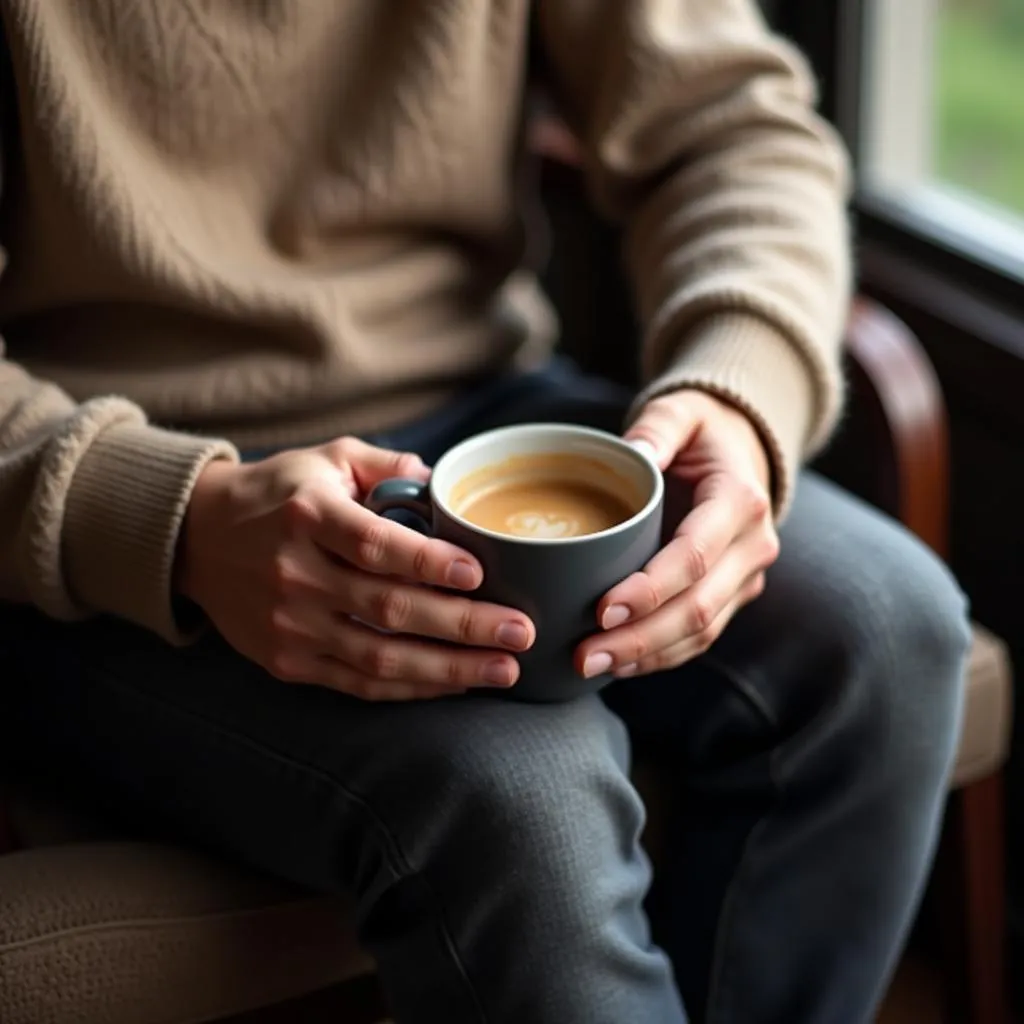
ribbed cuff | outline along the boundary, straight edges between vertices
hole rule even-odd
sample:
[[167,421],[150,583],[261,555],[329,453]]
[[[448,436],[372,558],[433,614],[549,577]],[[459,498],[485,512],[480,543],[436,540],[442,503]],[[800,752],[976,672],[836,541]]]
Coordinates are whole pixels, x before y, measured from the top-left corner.
[[761,434],[773,468],[773,496],[776,518],[782,518],[788,509],[799,466],[806,450],[809,431],[815,418],[815,398],[811,370],[791,342],[764,320],[742,313],[721,313],[700,322],[686,340],[677,359],[642,391],[634,404],[631,418],[651,399],[681,388],[695,388],[718,396],[746,413]]
[[189,638],[176,621],[173,607],[172,578],[177,537],[194,482],[206,464],[216,458],[238,459],[235,449],[227,442],[174,433],[147,426],[117,424],[99,435],[80,459],[67,496],[62,534],[65,582],[76,602],[90,610],[112,614],[154,631],[173,643],[185,643]]

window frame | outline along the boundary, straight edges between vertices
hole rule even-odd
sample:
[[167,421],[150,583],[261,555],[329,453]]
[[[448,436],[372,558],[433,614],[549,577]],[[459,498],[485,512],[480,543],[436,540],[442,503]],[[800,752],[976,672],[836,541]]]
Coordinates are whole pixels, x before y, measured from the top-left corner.
[[[1006,357],[1012,357],[1016,395],[1024,365],[1024,260],[1007,260],[1005,254],[951,225],[939,223],[923,211],[920,204],[869,188],[858,174],[853,204],[861,283],[865,290],[891,305],[912,324],[943,368],[957,366],[956,387],[1008,387]],[[822,112],[837,128],[852,153],[856,172],[863,169],[867,24],[868,0],[775,0],[773,23],[809,56],[819,78]],[[974,347],[972,361],[953,350],[968,343]],[[1012,417],[1017,425],[1024,423],[1024,413]]]

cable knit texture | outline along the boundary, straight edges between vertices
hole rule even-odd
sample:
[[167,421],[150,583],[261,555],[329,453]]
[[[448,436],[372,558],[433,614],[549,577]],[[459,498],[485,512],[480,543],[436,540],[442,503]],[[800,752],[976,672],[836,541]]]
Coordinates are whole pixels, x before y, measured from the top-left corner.
[[645,329],[646,396],[682,386],[705,388],[741,406],[761,429],[774,461],[780,515],[800,459],[827,437],[841,399],[838,348],[849,289],[844,159],[832,134],[813,113],[813,87],[800,57],[766,30],[753,0],[434,0],[424,3],[185,0],[0,0],[17,89],[19,145],[5,155],[3,241],[7,253],[0,294],[6,357],[0,357],[0,599],[33,603],[56,617],[114,613],[180,641],[170,589],[176,538],[193,482],[208,459],[237,457],[236,446],[296,443],[388,427],[433,409],[480,374],[542,359],[554,333],[532,277],[523,274],[524,233],[516,148],[521,137],[526,43],[532,10],[554,88],[583,144],[594,201],[627,228],[626,262]]

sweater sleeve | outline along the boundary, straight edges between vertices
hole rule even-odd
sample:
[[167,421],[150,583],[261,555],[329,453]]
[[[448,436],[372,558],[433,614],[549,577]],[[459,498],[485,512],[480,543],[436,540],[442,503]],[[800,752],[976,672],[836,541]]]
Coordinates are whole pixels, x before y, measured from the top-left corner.
[[846,212],[847,162],[837,137],[814,112],[814,87],[802,57],[767,29],[753,0],[538,0],[538,27],[554,86],[584,150],[590,187],[601,211],[625,224],[625,260],[644,331],[643,360],[646,384],[634,408],[658,394],[682,387],[704,388],[742,408],[758,427],[772,456],[778,513],[784,513],[800,461],[826,441],[841,406],[840,342],[849,300],[850,262]]
[[175,617],[172,596],[172,574],[177,536],[194,481],[205,464],[215,458],[236,459],[235,450],[225,442],[169,432],[150,426],[138,406],[118,397],[102,397],[78,405],[57,386],[35,379],[5,357],[0,345],[0,600],[33,604],[54,618],[74,619],[105,612],[137,623],[178,644],[187,639]]

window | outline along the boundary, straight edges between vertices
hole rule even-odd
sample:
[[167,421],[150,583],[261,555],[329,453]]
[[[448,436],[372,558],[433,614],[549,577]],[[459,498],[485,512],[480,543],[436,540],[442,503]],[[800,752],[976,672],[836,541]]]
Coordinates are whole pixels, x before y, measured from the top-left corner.
[[865,0],[862,13],[864,49],[860,75],[860,171],[864,194],[888,206],[889,212],[950,248],[998,269],[1002,273],[1024,281],[1024,0]]

